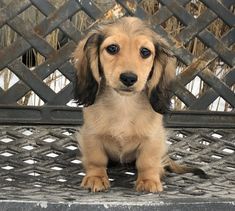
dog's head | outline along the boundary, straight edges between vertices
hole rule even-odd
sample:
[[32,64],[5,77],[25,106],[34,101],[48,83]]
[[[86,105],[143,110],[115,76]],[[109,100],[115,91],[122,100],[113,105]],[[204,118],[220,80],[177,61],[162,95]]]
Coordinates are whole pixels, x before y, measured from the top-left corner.
[[156,112],[165,113],[170,100],[168,87],[170,82],[174,77],[175,73],[175,59],[168,48],[167,42],[147,26],[144,22],[137,18],[131,17],[124,17],[113,23],[101,25],[96,29],[92,31],[81,41],[73,54],[74,62],[77,72],[77,79],[75,89],[75,98],[79,104],[86,106],[93,104],[99,91],[101,83],[105,83],[105,86],[109,86],[121,95],[133,95],[144,91],[148,95],[151,105]]

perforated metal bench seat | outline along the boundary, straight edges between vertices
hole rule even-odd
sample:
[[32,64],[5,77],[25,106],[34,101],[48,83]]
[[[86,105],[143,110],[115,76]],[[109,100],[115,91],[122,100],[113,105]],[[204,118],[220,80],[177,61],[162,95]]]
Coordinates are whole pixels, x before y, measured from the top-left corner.
[[168,172],[164,179],[164,192],[157,194],[145,194],[137,193],[134,189],[134,182],[136,178],[136,172],[134,166],[122,166],[118,165],[112,166],[108,170],[111,183],[111,190],[105,193],[90,193],[86,190],[81,189],[79,186],[84,174],[79,157],[79,153],[74,136],[77,127],[63,126],[43,126],[0,126],[0,211],[19,210],[48,210],[52,211],[69,210],[176,210],[235,210],[235,129],[217,129],[175,128],[169,129],[169,152],[171,157],[185,163],[198,166],[205,170],[211,179],[201,179],[194,175],[190,174],[178,175]]

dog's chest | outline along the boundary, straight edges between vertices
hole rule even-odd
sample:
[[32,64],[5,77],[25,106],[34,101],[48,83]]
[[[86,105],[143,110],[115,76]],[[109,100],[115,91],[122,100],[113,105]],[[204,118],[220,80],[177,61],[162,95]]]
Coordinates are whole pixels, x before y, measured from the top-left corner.
[[109,135],[118,138],[122,139],[128,137],[138,137],[149,136],[160,119],[158,114],[152,110],[151,106],[146,95],[139,94],[128,96],[120,96],[122,95],[111,93],[113,94],[102,95],[99,99],[95,104],[84,109],[84,118],[85,126],[87,133],[95,134],[100,135]]
[[111,105],[105,107],[100,117],[100,124],[105,126],[107,132],[114,136],[118,137],[134,135],[137,127],[143,119],[142,115],[143,111],[141,112],[140,106],[137,102],[133,101],[126,99],[128,100],[123,100]]

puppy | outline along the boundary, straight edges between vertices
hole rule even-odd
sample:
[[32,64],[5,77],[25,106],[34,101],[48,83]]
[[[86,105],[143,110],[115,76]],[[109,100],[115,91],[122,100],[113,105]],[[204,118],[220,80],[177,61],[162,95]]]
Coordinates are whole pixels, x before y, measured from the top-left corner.
[[175,76],[176,61],[168,47],[168,43],[140,19],[132,17],[124,17],[113,23],[105,24],[99,26],[93,30],[81,41],[73,54],[73,58],[76,71],[75,98],[78,104],[83,106],[84,124],[81,129],[78,139],[83,158],[83,163],[86,173],[81,186],[95,192],[109,190],[110,184],[106,170],[109,159],[126,163],[135,161],[138,172],[138,177],[136,183],[136,190],[142,192],[159,192],[163,190],[161,182],[161,178],[164,173],[164,167],[178,173],[192,172],[201,174],[205,173],[201,170],[178,165],[167,156],[166,137],[166,132],[163,126],[163,120],[162,116],[169,108],[170,101],[169,92],[169,85]]

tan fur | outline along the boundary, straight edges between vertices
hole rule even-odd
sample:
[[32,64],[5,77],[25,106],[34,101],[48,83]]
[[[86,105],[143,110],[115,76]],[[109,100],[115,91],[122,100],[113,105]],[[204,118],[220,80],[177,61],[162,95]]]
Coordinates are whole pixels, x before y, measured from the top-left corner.
[[[162,120],[162,115],[154,111],[149,102],[149,96],[153,88],[162,80],[163,86],[168,86],[170,81],[174,78],[175,72],[175,60],[166,52],[164,52],[156,58],[155,45],[157,42],[163,47],[163,51],[167,51],[164,47],[167,47],[167,42],[150,29],[140,20],[136,18],[125,18],[112,24],[103,25],[89,33],[85,39],[81,41],[73,55],[78,78],[83,84],[83,79],[87,73],[84,67],[89,61],[91,64],[92,73],[99,86],[99,90],[94,104],[84,108],[84,124],[78,137],[79,143],[83,157],[83,164],[86,171],[86,175],[83,180],[82,186],[95,192],[107,190],[110,186],[106,170],[108,159],[116,160],[123,163],[127,162],[136,161],[136,165],[138,172],[138,177],[136,183],[136,191],[158,192],[163,190],[160,178],[164,172],[162,160],[167,152],[166,141],[166,135]],[[102,77],[99,73],[96,47],[92,47],[88,50],[92,60],[88,61],[84,46],[88,39],[94,34],[99,34],[101,33],[106,36],[99,49],[100,61],[103,68],[103,72],[105,80],[102,86]],[[131,89],[130,92],[123,91],[125,88],[119,79],[120,74],[128,70],[134,71],[138,76],[138,80]],[[120,52],[116,55],[109,55],[105,49],[109,45],[114,43],[120,45]],[[144,46],[153,52],[150,57],[146,59],[140,58],[139,49]],[[149,81],[148,77],[153,66],[154,66],[153,75]]]

